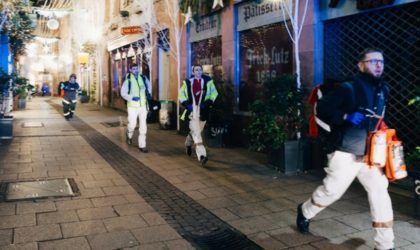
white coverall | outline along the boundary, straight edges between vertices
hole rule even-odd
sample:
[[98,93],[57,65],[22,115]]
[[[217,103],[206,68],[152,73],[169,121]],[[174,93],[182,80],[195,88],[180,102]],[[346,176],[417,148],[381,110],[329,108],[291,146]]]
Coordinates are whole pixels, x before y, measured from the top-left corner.
[[195,143],[196,145],[196,149],[195,147],[197,157],[199,161],[201,156],[207,157],[206,149],[205,148],[203,142],[202,136],[202,132],[206,123],[206,121],[202,121],[198,118],[200,118],[200,104],[197,105],[194,100],[193,110],[189,115],[189,126],[190,132],[186,138],[185,145],[186,147],[190,147]]
[[393,219],[393,213],[391,200],[387,189],[389,183],[387,178],[381,169],[377,167],[371,167],[353,154],[340,151],[335,151],[328,155],[329,161],[329,165],[325,170],[327,174],[323,181],[323,185],[320,186],[313,192],[312,197],[302,204],[302,209],[303,215],[308,219],[312,218],[321,211],[341,197],[351,184],[356,177],[363,186],[367,193],[373,222],[375,247],[377,249],[392,249],[394,246],[393,242],[394,236],[392,227]]
[[[150,83],[145,77],[146,81],[144,84],[141,76],[139,75],[136,80],[134,76],[130,78],[131,80],[131,89],[129,92],[128,80],[125,80],[121,89],[121,95],[127,102],[128,121],[127,128],[127,134],[128,138],[132,138],[135,128],[137,124],[137,118],[139,118],[139,129],[138,144],[139,148],[146,148],[147,118],[148,110],[146,96],[146,92],[148,88],[144,85]],[[140,100],[134,103],[131,98],[135,96],[140,96]],[[137,85],[140,93],[136,94],[133,90]]]

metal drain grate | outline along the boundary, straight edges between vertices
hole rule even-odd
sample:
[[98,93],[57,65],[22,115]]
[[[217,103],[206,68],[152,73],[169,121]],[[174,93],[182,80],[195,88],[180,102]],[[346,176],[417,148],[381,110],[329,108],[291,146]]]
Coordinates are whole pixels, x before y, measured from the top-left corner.
[[74,179],[70,178],[63,178],[65,179],[60,179],[29,181],[16,182],[4,183],[1,184],[0,193],[1,200],[10,201],[32,199],[46,198],[53,197],[64,197],[68,196],[72,197],[78,195],[79,191]]
[[23,128],[37,128],[44,127],[44,124],[41,122],[24,122],[22,125]]

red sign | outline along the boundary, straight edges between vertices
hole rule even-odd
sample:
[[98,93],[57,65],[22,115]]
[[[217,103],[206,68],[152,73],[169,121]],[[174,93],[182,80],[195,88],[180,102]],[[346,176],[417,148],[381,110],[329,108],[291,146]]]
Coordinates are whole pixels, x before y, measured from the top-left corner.
[[133,34],[138,34],[143,32],[141,27],[139,26],[129,26],[125,27],[122,27],[121,29],[121,33],[122,35]]

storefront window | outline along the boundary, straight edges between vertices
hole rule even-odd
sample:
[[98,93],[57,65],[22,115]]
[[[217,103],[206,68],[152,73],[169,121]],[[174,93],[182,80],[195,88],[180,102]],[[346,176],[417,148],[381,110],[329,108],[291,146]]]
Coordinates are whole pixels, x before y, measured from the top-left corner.
[[292,43],[285,27],[283,23],[276,23],[242,31],[239,33],[240,65],[239,105],[239,111],[248,111],[248,106],[255,100],[263,85],[264,81],[274,77],[293,72],[293,52]]
[[217,78],[222,65],[222,47],[221,36],[211,38],[192,43],[191,45],[192,55],[192,65],[202,65],[204,73],[213,77],[217,74]]

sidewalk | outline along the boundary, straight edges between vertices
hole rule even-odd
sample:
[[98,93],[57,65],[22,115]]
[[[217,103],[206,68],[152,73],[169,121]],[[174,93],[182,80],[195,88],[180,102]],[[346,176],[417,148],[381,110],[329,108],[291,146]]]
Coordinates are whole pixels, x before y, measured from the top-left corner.
[[[146,154],[139,152],[135,145],[129,146],[125,143],[125,132],[126,114],[122,112],[98,107],[91,104],[77,104],[76,118],[68,122],[62,117],[60,98],[37,97],[28,103],[25,111],[14,111],[14,139],[8,144],[0,144],[0,183],[73,177],[81,194],[75,197],[53,198],[8,202],[0,202],[0,249],[236,249],[373,249],[371,222],[366,194],[360,185],[355,183],[340,200],[319,214],[311,223],[311,235],[302,235],[295,230],[296,205],[307,199],[321,181],[318,177],[310,175],[284,176],[266,167],[264,155],[237,148],[208,148],[209,161],[203,169],[194,156],[186,156],[184,150],[184,137],[179,135],[173,130],[160,130],[156,124],[149,124],[147,141],[150,152]],[[420,221],[413,217],[413,201],[406,197],[393,195],[395,219],[394,227],[397,249],[420,249]],[[232,244],[223,248],[222,243]]]

